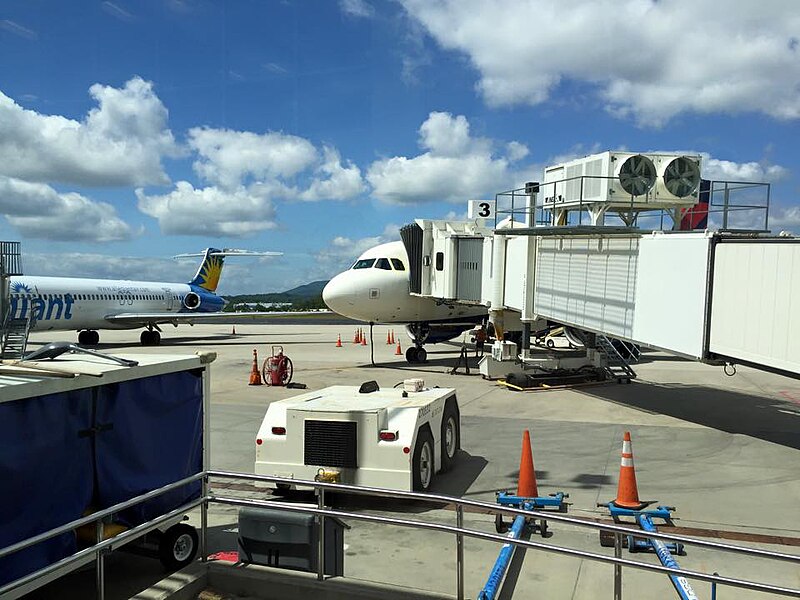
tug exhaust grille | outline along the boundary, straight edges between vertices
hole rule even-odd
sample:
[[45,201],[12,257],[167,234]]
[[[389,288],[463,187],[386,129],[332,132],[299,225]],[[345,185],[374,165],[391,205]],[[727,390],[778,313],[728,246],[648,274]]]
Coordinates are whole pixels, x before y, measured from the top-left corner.
[[304,465],[316,465],[328,467],[357,468],[357,422],[351,421],[305,420],[304,449]]

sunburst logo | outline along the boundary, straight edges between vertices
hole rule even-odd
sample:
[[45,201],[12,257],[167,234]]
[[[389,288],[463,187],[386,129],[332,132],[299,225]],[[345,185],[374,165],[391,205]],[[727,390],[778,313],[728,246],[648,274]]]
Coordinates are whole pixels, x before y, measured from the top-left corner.
[[12,282],[10,286],[11,291],[18,294],[31,294],[31,288],[27,285],[21,282]]
[[223,260],[221,257],[209,256],[206,260],[201,270],[200,275],[202,282],[199,286],[211,292],[215,291],[218,285],[222,270]]

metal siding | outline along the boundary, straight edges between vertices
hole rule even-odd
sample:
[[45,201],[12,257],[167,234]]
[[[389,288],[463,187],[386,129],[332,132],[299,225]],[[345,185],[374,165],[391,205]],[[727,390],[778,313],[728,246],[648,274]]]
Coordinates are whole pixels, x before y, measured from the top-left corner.
[[610,335],[628,338],[632,335],[638,242],[637,238],[623,237],[603,238],[600,245],[598,238],[575,237],[571,238],[541,238],[537,253],[537,273],[535,285],[535,300],[536,312],[539,316],[563,323],[594,330],[603,331]]
[[641,240],[638,261],[639,280],[636,287],[636,313],[634,319],[633,338],[641,343],[699,359],[703,357],[704,329],[707,300],[707,280],[710,238],[703,234],[672,234],[646,237]]
[[721,243],[716,246],[709,350],[714,353],[800,374],[800,259],[800,243],[774,243],[753,241],[740,243]]
[[524,300],[523,295],[523,285],[526,275],[528,258],[527,253],[528,246],[524,237],[517,237],[509,240],[507,244],[506,255],[506,272],[504,292],[504,306],[522,312]]
[[483,238],[469,239],[460,237],[457,241],[457,254],[458,258],[457,273],[457,296],[458,300],[480,301],[481,295],[483,252]]

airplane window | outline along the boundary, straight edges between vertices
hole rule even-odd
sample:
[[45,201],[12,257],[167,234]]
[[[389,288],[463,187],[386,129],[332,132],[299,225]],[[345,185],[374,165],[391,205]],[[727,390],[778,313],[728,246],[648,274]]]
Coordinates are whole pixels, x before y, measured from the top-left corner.
[[378,259],[375,265],[376,268],[386,270],[391,270],[391,266],[388,259],[384,258],[379,258],[381,259]]
[[391,259],[392,265],[393,265],[395,270],[402,271],[406,270],[403,263],[400,259],[394,258]]
[[360,259],[353,265],[352,269],[364,269],[371,268],[375,262],[375,259]]

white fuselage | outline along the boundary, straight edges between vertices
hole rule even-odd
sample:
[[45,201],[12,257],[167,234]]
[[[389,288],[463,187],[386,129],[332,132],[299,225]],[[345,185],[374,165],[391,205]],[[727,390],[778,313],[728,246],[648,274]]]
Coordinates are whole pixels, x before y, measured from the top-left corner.
[[376,246],[364,252],[350,269],[335,276],[323,289],[323,299],[330,309],[342,315],[353,319],[377,323],[406,323],[425,322],[432,323],[452,320],[472,318],[486,313],[486,308],[480,307],[439,303],[434,299],[411,295],[409,291],[409,266],[407,254],[403,243],[399,241]]
[[49,330],[118,329],[138,328],[142,325],[108,322],[107,317],[120,314],[135,313],[152,313],[179,312],[183,306],[183,298],[193,289],[187,284],[120,280],[56,277],[19,276],[11,278],[9,285],[10,310],[12,318],[32,317],[31,330]]

